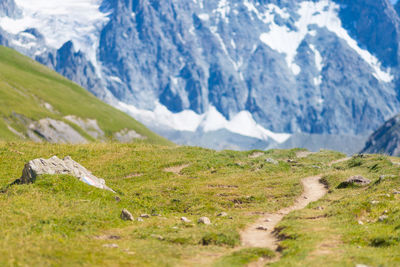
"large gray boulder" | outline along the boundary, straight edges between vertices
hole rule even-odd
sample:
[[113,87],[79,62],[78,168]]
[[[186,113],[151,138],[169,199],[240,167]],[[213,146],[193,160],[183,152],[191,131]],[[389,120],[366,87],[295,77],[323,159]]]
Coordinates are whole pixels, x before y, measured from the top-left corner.
[[105,181],[95,176],[89,171],[81,165],[73,160],[68,156],[62,160],[57,157],[58,156],[54,156],[47,160],[41,158],[32,160],[27,163],[24,168],[19,182],[23,184],[31,183],[35,182],[36,178],[41,175],[48,174],[52,175],[57,174],[64,174],[73,176],[77,178],[81,181],[89,185],[102,189],[108,190],[114,192],[113,190],[105,185]]

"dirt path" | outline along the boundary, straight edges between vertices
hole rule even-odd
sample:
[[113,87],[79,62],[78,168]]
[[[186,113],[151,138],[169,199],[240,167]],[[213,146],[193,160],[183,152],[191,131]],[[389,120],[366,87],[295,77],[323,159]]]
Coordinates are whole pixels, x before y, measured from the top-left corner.
[[278,241],[276,237],[273,233],[275,227],[283,218],[286,215],[293,211],[303,209],[311,202],[316,201],[325,195],[327,191],[323,184],[320,183],[321,176],[314,176],[303,179],[302,182],[304,190],[303,194],[297,198],[295,204],[292,206],[282,209],[275,213],[265,215],[254,223],[241,232],[241,239],[243,247],[261,247],[268,248],[275,251],[278,246]]
[[[288,214],[293,211],[303,209],[310,203],[318,200],[324,196],[328,191],[320,181],[322,174],[321,175],[309,177],[302,179],[303,191],[302,195],[296,199],[295,204],[289,207],[282,209],[275,213],[267,214],[248,227],[240,233],[242,245],[244,247],[261,247],[268,248],[274,251],[276,251],[278,247],[278,239],[273,233],[277,224]],[[258,261],[252,263],[247,266],[253,267],[264,266],[266,262],[262,258]],[[328,163],[328,166],[348,160],[352,158],[344,158]]]

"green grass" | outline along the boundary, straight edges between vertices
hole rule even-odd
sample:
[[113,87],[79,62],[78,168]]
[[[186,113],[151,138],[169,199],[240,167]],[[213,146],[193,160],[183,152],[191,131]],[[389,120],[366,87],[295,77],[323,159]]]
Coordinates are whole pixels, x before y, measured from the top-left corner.
[[[327,168],[318,169],[313,166],[324,160],[331,161],[340,157],[340,153],[324,152],[311,158],[299,159],[297,163],[287,163],[287,159],[295,157],[295,150],[278,150],[265,152],[260,158],[249,158],[250,152],[216,151],[199,148],[162,146],[141,143],[127,144],[58,145],[9,142],[0,144],[0,189],[20,176],[24,164],[29,160],[40,157],[46,158],[56,155],[61,158],[68,155],[106,181],[107,185],[116,190],[117,194],[90,187],[69,176],[41,176],[35,184],[13,186],[0,195],[0,266],[72,266],[114,266],[118,265],[141,266],[230,266],[233,261],[237,267],[261,257],[270,257],[267,250],[237,250],[240,244],[239,231],[258,218],[258,212],[272,212],[293,204],[295,198],[301,194],[300,178],[319,173]],[[149,217],[142,222],[127,222],[119,219],[122,208],[129,209],[136,218],[144,213],[162,215]],[[165,167],[189,164],[180,174],[164,172]],[[202,215],[211,218],[212,225],[201,225],[196,222]],[[104,240],[95,238],[104,235],[117,235],[120,239]],[[266,163],[265,159],[270,157],[280,161],[278,165]],[[193,223],[184,223],[179,219],[184,215]],[[119,248],[107,248],[102,245],[116,243]],[[216,215],[223,211],[229,213],[225,218]],[[121,200],[116,202],[115,196]]]
[[[374,266],[398,266],[400,262],[400,195],[392,193],[400,188],[399,166],[392,164],[389,158],[375,155],[355,158],[329,167],[328,163],[344,156],[339,153],[324,151],[300,159],[295,157],[298,150],[275,150],[267,151],[257,158],[248,157],[255,152],[216,151],[199,148],[163,146],[143,143],[125,144],[99,143],[84,145],[63,145],[10,142],[0,142],[0,188],[4,188],[19,176],[26,161],[40,157],[46,158],[56,155],[61,158],[69,155],[107,183],[117,194],[97,189],[64,175],[42,176],[33,184],[12,186],[0,194],[0,266],[229,266],[244,266],[261,258],[271,261],[270,266],[354,266],[359,263]],[[322,173],[330,192],[326,196],[302,210],[290,213],[278,226],[278,234],[281,239],[279,252],[275,253],[263,248],[245,248],[240,246],[239,231],[258,218],[260,212],[274,212],[292,204],[302,191],[300,182],[302,178]],[[363,187],[337,188],[341,183],[352,175],[362,175],[371,180],[371,184]],[[143,221],[126,222],[119,218],[122,208],[128,209],[137,218],[144,213],[153,215]],[[164,171],[167,167],[187,165],[179,174]],[[212,225],[197,224],[197,220],[204,216],[211,218]],[[280,161],[277,165],[265,162],[268,157]],[[184,223],[179,219],[184,216],[190,219],[192,223]],[[228,216],[218,217],[219,212],[227,212]],[[116,243],[117,248],[104,247]],[[383,214],[389,217],[379,220]]]
[[[170,144],[167,140],[155,134],[126,114],[104,103],[82,88],[58,74],[42,65],[22,55],[11,49],[0,46],[0,140],[18,140],[19,137],[7,129],[6,120],[10,126],[22,132],[26,131],[26,125],[21,124],[12,114],[16,113],[32,120],[38,120],[44,118],[51,118],[59,120],[63,120],[63,116],[72,115],[85,119],[96,119],[101,129],[105,132],[107,137],[111,139],[114,133],[118,132],[124,129],[134,130],[138,133],[148,138],[148,142],[160,144]],[[56,112],[51,112],[42,105],[47,102],[52,105]],[[78,126],[72,126],[88,139],[92,141]]]
[[[332,170],[327,172],[324,178],[329,187],[329,194],[319,201],[310,205],[306,209],[292,213],[279,224],[281,238],[285,239],[281,244],[283,252],[281,260],[271,266],[354,266],[358,264],[364,264],[370,266],[400,266],[400,196],[392,193],[400,188],[399,166],[394,165],[387,157],[376,155],[369,155],[362,157],[354,157],[349,161],[335,165]],[[361,175],[371,180],[371,184],[363,187],[357,186],[342,188],[338,186],[352,175]],[[381,215],[387,215],[388,219],[378,220]],[[378,179],[382,175],[388,175],[383,179]],[[324,210],[316,209],[319,205]]]
[[226,266],[237,267],[245,266],[250,263],[256,261],[260,258],[268,259],[272,259],[275,255],[276,254],[272,251],[268,249],[262,248],[247,248],[236,251],[229,255],[222,258],[214,264],[214,267],[222,267]]

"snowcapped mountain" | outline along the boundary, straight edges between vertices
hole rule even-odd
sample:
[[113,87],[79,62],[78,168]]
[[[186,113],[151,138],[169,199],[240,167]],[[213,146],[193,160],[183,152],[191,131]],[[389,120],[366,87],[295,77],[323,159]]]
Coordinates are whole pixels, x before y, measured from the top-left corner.
[[[105,101],[127,112],[153,129],[176,141],[183,140],[187,143],[223,147],[247,148],[275,146],[299,134],[350,136],[364,138],[388,118],[399,112],[399,57],[400,29],[399,4],[394,5],[388,0],[316,0],[312,1],[284,0],[219,0],[214,1],[194,0],[190,1],[174,0],[162,1],[140,0],[0,0],[0,43],[14,48],[48,66],[83,86]],[[352,146],[343,138],[343,147]],[[209,137],[205,139],[199,138],[202,133]]]

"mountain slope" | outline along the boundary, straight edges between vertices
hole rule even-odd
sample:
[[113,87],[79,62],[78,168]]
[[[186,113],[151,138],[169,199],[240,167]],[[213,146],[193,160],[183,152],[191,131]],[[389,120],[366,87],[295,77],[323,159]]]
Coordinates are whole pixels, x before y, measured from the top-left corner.
[[158,136],[126,114],[102,102],[84,89],[51,70],[27,57],[22,55],[11,49],[0,46],[0,138],[4,140],[13,140],[23,138],[29,138],[39,141],[44,140],[58,142],[84,142],[98,140],[113,140],[127,141],[135,139],[147,139],[151,142],[160,143],[169,143],[164,139]]
[[[29,0],[8,0],[8,10],[16,10],[12,17],[4,6],[0,23],[0,43],[10,46],[46,65],[86,88],[100,98],[128,113],[160,133],[175,131],[171,136],[180,136],[180,132],[190,131],[194,136],[204,133],[218,137],[221,130],[231,132],[233,137],[238,134],[259,140],[253,144],[275,145],[286,141],[290,134],[298,133],[343,136],[368,135],[387,119],[399,112],[399,61],[400,19],[393,5],[387,0],[353,1],[349,0],[285,1],[266,0],[172,1],[117,0],[43,1],[34,4]],[[244,118],[252,123],[242,128],[243,121],[236,118]],[[287,133],[277,137],[274,133]]]
[[362,152],[363,153],[368,153],[372,154],[374,153],[378,153],[396,156],[400,155],[400,115],[397,115],[386,122],[376,131],[370,136]]

